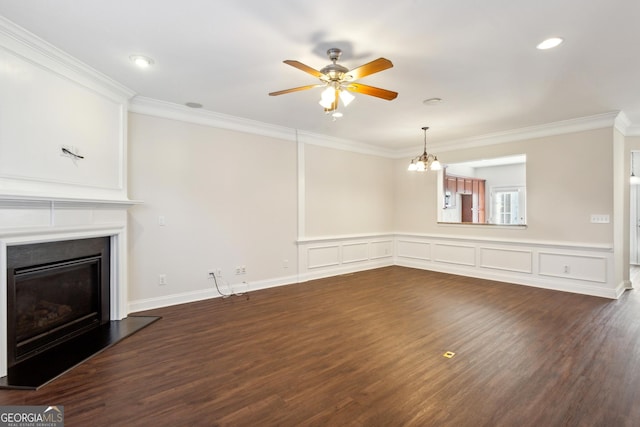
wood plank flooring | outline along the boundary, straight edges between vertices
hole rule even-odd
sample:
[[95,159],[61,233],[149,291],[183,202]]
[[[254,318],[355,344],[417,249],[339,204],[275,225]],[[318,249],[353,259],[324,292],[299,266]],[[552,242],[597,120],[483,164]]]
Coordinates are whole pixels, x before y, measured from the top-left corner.
[[[164,318],[81,365],[37,391],[0,390],[0,405],[64,405],[66,426],[510,426],[640,426],[640,295],[633,289],[617,301],[399,267],[391,267],[255,292],[244,298],[217,299],[139,313]],[[452,359],[442,357],[446,351],[456,352]]]

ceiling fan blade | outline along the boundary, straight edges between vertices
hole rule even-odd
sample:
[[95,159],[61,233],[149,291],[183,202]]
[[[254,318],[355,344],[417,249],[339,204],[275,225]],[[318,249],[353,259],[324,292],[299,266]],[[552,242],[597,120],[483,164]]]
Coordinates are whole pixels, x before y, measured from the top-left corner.
[[325,86],[321,84],[315,84],[313,85],[309,85],[293,88],[288,89],[269,93],[270,96],[276,96],[293,92],[311,89],[313,88]]
[[357,83],[349,83],[345,88],[350,91],[380,98],[387,100],[392,100],[397,97],[398,93],[384,89],[374,87]]
[[393,65],[391,61],[385,58],[379,58],[375,60],[351,70],[346,74],[351,80],[355,80],[366,76],[375,73],[391,68]]
[[308,66],[298,61],[294,60],[285,60],[284,63],[294,67],[314,76],[314,77],[327,79],[327,78],[324,74],[319,71]]

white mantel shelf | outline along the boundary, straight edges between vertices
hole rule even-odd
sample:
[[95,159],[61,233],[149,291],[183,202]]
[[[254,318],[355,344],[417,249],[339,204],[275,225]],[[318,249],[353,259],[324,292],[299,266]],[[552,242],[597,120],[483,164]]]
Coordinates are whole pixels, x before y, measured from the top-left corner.
[[125,208],[136,205],[143,204],[144,202],[138,200],[120,199],[98,199],[76,198],[65,197],[45,196],[21,195],[0,195],[0,204],[9,204],[32,203],[36,202],[45,203],[52,203],[61,206],[66,206],[70,207],[77,206],[103,206],[114,205]]

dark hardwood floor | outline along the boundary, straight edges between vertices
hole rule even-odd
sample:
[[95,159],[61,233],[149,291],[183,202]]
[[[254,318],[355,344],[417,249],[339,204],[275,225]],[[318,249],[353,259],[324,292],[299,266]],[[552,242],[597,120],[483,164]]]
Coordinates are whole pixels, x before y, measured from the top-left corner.
[[[0,405],[65,405],[65,426],[433,426],[640,426],[640,294],[629,290],[617,301],[399,267],[391,267],[251,293],[249,301],[243,298],[217,299],[139,313],[163,318],[36,391],[0,390]],[[456,352],[452,359],[442,357],[446,351]]]

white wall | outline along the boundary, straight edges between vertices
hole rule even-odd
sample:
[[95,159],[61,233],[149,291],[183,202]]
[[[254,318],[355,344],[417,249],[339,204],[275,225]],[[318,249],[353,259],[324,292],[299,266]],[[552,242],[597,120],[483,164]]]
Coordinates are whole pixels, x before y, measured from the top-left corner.
[[[279,284],[295,282],[297,261],[296,233],[297,229],[297,192],[296,147],[295,142],[139,114],[131,113],[129,119],[129,195],[145,203],[130,210],[130,300],[134,310],[215,296],[213,281],[206,276],[210,269],[222,268],[224,281],[234,285],[249,281],[249,288],[269,285],[273,280]],[[236,266],[246,266],[246,275],[235,275]],[[160,287],[158,278],[160,274],[167,274],[167,284]],[[159,225],[159,217],[164,217],[165,226]]]
[[[479,147],[437,152],[441,161],[453,163],[478,159],[526,153],[527,226],[505,226],[470,224],[439,224],[435,221],[437,180],[435,174],[417,177],[406,172],[406,160],[398,160],[396,166],[396,223],[400,231],[396,238],[395,263],[401,265],[599,296],[617,298],[629,284],[623,273],[624,267],[618,254],[614,225],[618,224],[620,197],[614,201],[614,183],[624,172],[615,166],[619,156],[613,128],[607,127]],[[591,223],[591,214],[608,214],[610,223]]]
[[393,161],[387,158],[312,145],[306,145],[305,150],[305,182],[306,218],[305,237],[334,236],[370,233],[388,233],[394,231],[394,190]]
[[443,152],[437,152],[442,162],[453,163],[478,159],[519,154],[526,154],[527,228],[504,228],[436,224],[436,190],[437,180],[435,174],[411,174],[406,171],[406,159],[397,160],[395,168],[396,202],[396,229],[403,232],[447,234],[510,239],[599,244],[613,245],[613,224],[590,224],[590,214],[613,214],[613,137],[611,128],[598,129],[500,144],[485,147]]
[[[28,197],[58,197],[126,200],[125,152],[126,148],[126,111],[128,99],[133,93],[121,85],[102,75],[6,20],[0,20],[0,193]],[[83,157],[63,155],[63,147]]]

